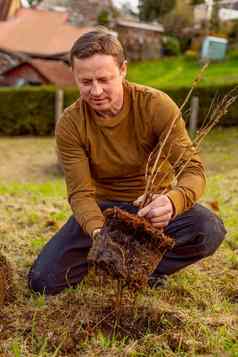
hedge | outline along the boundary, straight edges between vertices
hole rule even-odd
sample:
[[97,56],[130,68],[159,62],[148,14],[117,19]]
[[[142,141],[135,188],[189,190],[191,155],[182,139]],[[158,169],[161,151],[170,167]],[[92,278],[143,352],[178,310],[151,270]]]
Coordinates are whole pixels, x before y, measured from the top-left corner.
[[[217,87],[212,85],[208,87],[205,86],[196,88],[192,94],[199,97],[199,114],[198,123],[201,124],[208,113],[210,109],[212,101],[219,101],[222,97],[228,93],[233,90],[233,95],[237,95],[237,83],[226,85]],[[238,99],[230,108],[228,112],[221,121],[218,125],[227,126],[238,126]],[[173,88],[175,89],[169,88],[171,89],[163,90],[169,95],[170,95],[179,106],[182,104],[190,88]],[[185,108],[184,115],[184,119],[188,122],[189,118],[189,114],[187,113]],[[187,109],[189,109],[189,105],[187,105]],[[233,89],[236,88],[236,90]]]
[[[0,134],[9,136],[18,135],[37,135],[41,136],[48,135],[52,135],[54,131],[54,119],[55,87],[42,86],[40,87],[26,87],[17,89],[13,88],[0,88]],[[217,93],[221,96],[229,91],[236,86],[235,85],[226,85],[218,88],[214,86],[204,87],[200,87],[195,90],[194,94],[199,96],[200,102],[199,121],[201,122],[207,113],[214,97]],[[169,88],[170,89],[162,89],[171,96],[179,106],[182,103],[190,88]],[[222,124],[227,126],[238,125],[238,101],[232,107]],[[64,101],[64,107],[68,106],[78,98],[79,94],[77,88],[65,90]],[[187,120],[186,115],[184,120]]]
[[[17,89],[15,88],[0,88],[0,135],[38,135],[40,136],[53,134],[54,130],[54,117],[55,95],[56,90],[54,87],[46,86],[37,87],[31,86],[33,87],[26,87]],[[66,89],[64,97],[64,107],[69,106],[80,95],[76,89]]]

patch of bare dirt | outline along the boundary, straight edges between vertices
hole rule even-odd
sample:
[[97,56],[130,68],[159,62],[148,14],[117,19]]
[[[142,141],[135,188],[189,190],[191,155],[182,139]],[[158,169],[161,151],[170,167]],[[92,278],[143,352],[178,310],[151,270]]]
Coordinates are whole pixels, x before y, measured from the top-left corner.
[[14,138],[0,137],[0,152],[4,154],[0,156],[0,181],[5,182],[5,181],[9,182],[43,182],[61,174],[57,161],[55,139],[52,137],[46,138],[34,137],[20,137]]

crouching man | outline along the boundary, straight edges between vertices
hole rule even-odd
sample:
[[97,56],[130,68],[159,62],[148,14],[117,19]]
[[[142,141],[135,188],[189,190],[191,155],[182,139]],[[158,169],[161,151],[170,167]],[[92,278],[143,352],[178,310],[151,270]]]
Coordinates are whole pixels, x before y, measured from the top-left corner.
[[[72,105],[65,110],[56,127],[56,140],[65,175],[69,200],[73,213],[67,222],[46,245],[35,262],[29,274],[29,285],[34,291],[49,294],[56,294],[68,287],[76,286],[88,272],[87,256],[93,244],[95,235],[99,232],[104,223],[103,211],[107,208],[116,206],[145,217],[157,228],[163,227],[166,234],[174,238],[176,243],[173,249],[167,252],[156,269],[149,278],[150,286],[157,286],[163,278],[214,253],[224,238],[226,232],[221,220],[206,208],[196,203],[203,193],[205,185],[204,168],[199,156],[193,149],[180,112],[175,103],[162,91],[128,82],[126,78],[127,64],[122,46],[116,37],[107,31],[97,29],[81,36],[75,43],[71,51],[71,63],[75,79],[80,91],[80,98]],[[164,154],[171,148],[171,152],[162,168],[161,175],[166,171],[170,173],[162,186],[157,186],[157,193],[150,204],[139,210],[138,199],[144,192],[146,163],[152,150],[165,136],[175,116],[179,117],[168,139]],[[184,157],[192,158],[174,184],[174,176],[180,167],[170,170],[186,146]],[[175,141],[181,145],[170,146]]]

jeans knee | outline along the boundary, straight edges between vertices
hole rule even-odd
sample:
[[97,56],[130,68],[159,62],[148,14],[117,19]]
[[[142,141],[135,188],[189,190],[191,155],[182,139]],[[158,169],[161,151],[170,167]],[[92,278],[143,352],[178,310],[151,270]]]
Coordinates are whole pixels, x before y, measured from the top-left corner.
[[203,255],[206,257],[211,255],[215,253],[215,252],[223,241],[225,237],[226,233],[226,230],[220,218],[214,215],[214,217],[203,224],[203,231],[205,236],[204,249]]

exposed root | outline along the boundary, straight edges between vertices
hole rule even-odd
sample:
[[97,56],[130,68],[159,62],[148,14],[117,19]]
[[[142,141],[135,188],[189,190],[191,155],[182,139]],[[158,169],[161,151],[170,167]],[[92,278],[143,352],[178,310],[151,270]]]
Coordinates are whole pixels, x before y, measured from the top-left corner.
[[[167,250],[173,247],[175,241],[164,234],[163,230],[157,230],[144,218],[127,212],[118,208],[111,209],[107,209],[104,213],[106,220],[105,224],[102,230],[104,236],[110,236],[110,240],[114,243],[113,248],[111,244],[106,246],[104,241],[103,260],[103,264],[100,256],[98,260],[98,268],[110,275],[112,278],[117,279],[120,275],[123,285],[134,291],[147,286],[149,274],[153,272]],[[114,267],[111,269],[109,263],[107,268],[107,256],[110,263],[112,259],[113,254]],[[120,269],[115,272],[117,265]],[[115,244],[119,249],[115,249]]]

